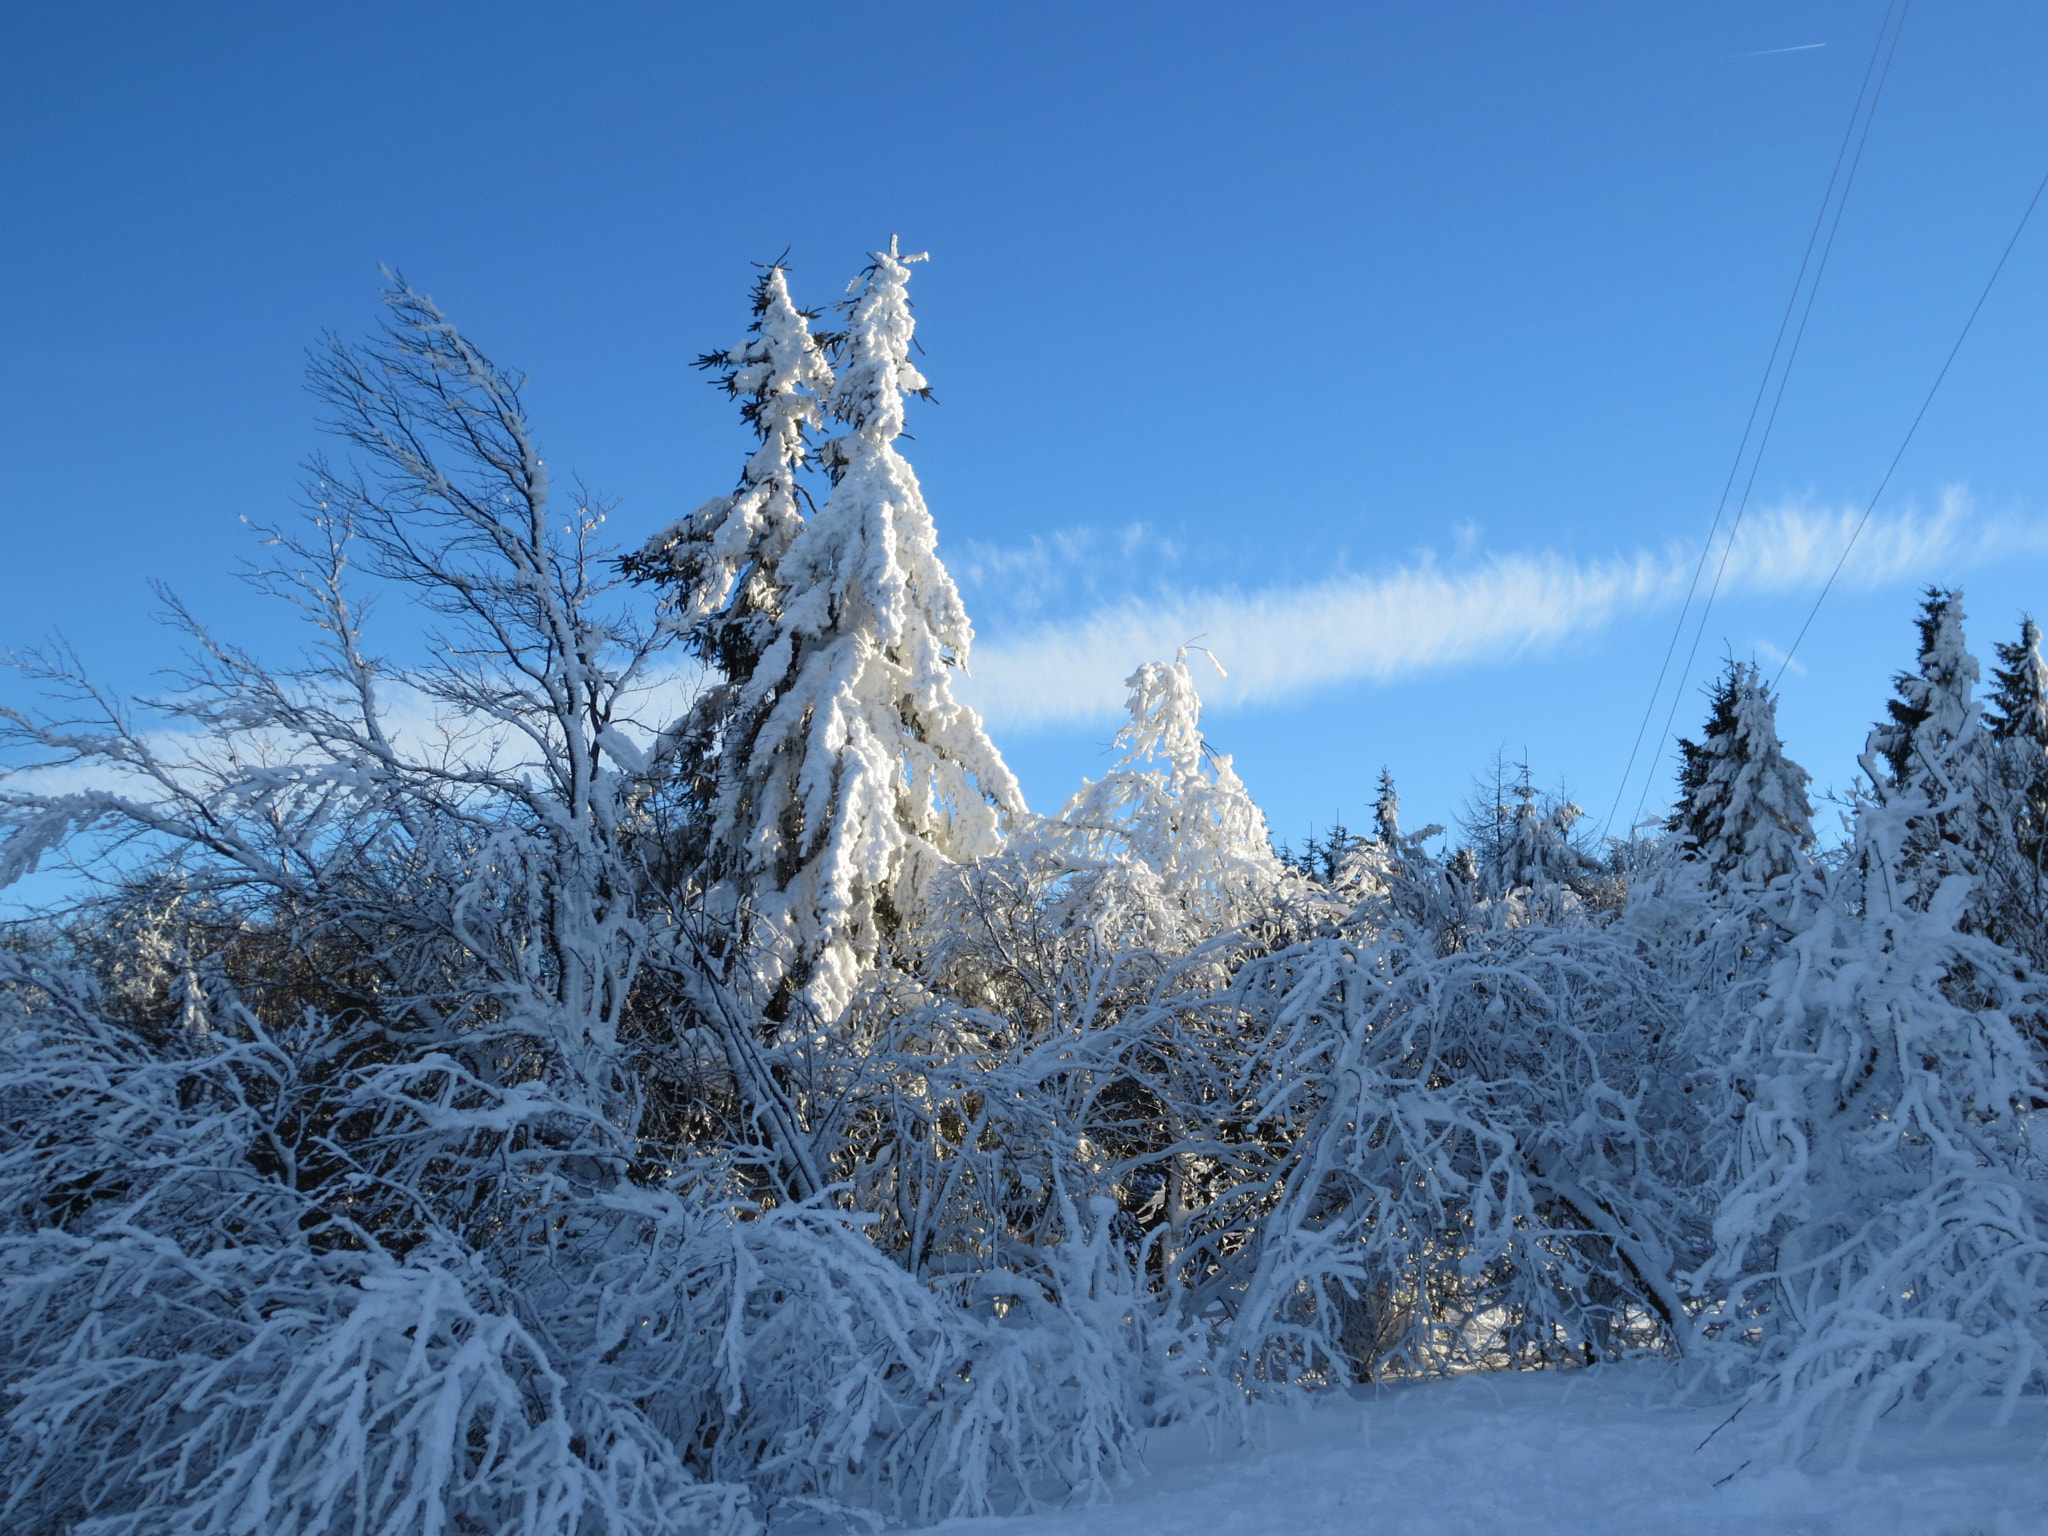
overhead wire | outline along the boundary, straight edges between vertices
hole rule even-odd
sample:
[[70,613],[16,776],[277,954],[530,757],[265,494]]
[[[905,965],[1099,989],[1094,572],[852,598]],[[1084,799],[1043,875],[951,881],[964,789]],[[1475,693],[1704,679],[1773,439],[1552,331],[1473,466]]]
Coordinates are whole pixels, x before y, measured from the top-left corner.
[[1787,651],[1771,686],[1775,689],[1848,560],[1934,400],[2035,211],[2048,191],[2048,173],[2044,173],[1961,329],[1861,515],[1835,565]]
[[[1870,105],[1829,231],[1787,360],[1734,517],[1707,598],[1703,604],[1685,664],[1675,684],[1665,722],[1657,742],[1657,750],[1671,737],[1675,717],[1713,606],[1733,552],[1740,525],[1751,498],[1765,452],[1824,276],[1890,71],[1911,1],[1904,0]],[[1652,752],[1652,771],[1646,774],[1633,820],[1639,824],[1653,781],[1657,751]]]
[[[1795,310],[1801,317],[1756,452],[1745,489],[1705,607],[1709,610],[1726,569],[1728,557],[1778,411],[1834,241],[1890,69],[1911,0],[1888,0],[1848,121],[1790,293],[1709,528],[1686,591],[1626,763],[1601,831],[1603,837],[1609,832],[1636,765],[1681,636],[1728,507],[1728,501],[1750,447],[1764,400],[1769,391]],[[1671,707],[1657,747],[1668,737],[1682,688],[1696,655],[1707,612],[1704,608],[1684,670],[1674,687]],[[1657,753],[1654,749],[1634,817],[1639,818],[1652,780]],[[1817,269],[1814,258],[1824,225],[1828,232]],[[1807,294],[1803,312],[1798,303],[1802,292]],[[1813,269],[1813,282],[1809,291],[1807,280],[1809,269]],[[1827,219],[1831,205],[1835,215],[1831,225]],[[1842,188],[1839,201],[1835,198],[1838,184]],[[1854,158],[1849,157],[1852,141],[1855,146]],[[1849,171],[1845,182],[1843,175],[1845,162]],[[1856,131],[1861,120],[1862,135]]]

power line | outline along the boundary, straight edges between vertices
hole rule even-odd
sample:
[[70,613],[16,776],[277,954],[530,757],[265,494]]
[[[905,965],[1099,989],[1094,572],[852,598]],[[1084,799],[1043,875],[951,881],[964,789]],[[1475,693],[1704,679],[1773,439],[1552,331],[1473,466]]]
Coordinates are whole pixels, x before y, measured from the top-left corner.
[[2048,187],[2048,175],[2044,173],[1956,339],[1856,525],[1849,540],[1787,652],[1772,685],[1775,690],[1865,528],[1992,291]]
[[[1667,717],[1657,744],[1659,750],[1671,735],[1675,717],[1711,611],[1732,553],[1741,521],[1751,498],[1760,468],[1819,289],[1869,137],[1912,1],[1904,0],[1871,101],[1827,239],[1776,394],[1716,570],[1715,578],[1703,605],[1688,656],[1673,691]],[[1655,751],[1651,771],[1647,772],[1633,820],[1639,823],[1654,777]]]
[[[1754,397],[1712,521],[1679,611],[1674,621],[1672,634],[1663,657],[1626,764],[1602,828],[1602,837],[1607,835],[1638,759],[1656,703],[1661,694],[1675,650],[1726,512],[1729,498],[1756,429],[1757,419],[1774,373],[1802,290],[1806,289],[1807,278],[1830,206],[1834,204],[1837,185],[1842,184],[1841,202],[1836,208],[1834,223],[1828,228],[1828,237],[1800,323],[1766,424],[1763,438],[1759,440],[1756,458],[1752,465],[1749,483],[1745,487],[1741,507],[1746,508],[1750,489],[1754,484],[1756,472],[1788,380],[1819,286],[1848,197],[1876,109],[1890,66],[1911,0],[1889,0],[1840,144],[1797,274]],[[1671,714],[1667,715],[1664,736],[1668,736],[1677,701],[1682,694],[1684,673],[1675,687]],[[1728,556],[1724,549],[1722,562],[1717,569],[1713,590],[1717,592]],[[1699,636],[1698,631],[1684,671],[1689,674],[1691,663],[1697,651]],[[1647,774],[1642,799],[1646,799],[1650,780],[1654,775],[1655,752],[1651,768]],[[1857,144],[1854,161],[1848,158],[1852,139]],[[1849,165],[1848,182],[1841,181],[1845,162]],[[1877,96],[1871,96],[1872,77],[1877,78]],[[1863,135],[1859,139],[1856,131],[1859,119],[1863,120]],[[1884,49],[1887,32],[1891,34],[1891,51]],[[1893,30],[1892,23],[1895,10],[1898,14],[1898,28]],[[1864,111],[1866,98],[1870,98],[1870,111],[1866,118]],[[1884,57],[1883,74],[1878,74],[1879,57]],[[1732,549],[1734,532],[1731,528],[1728,548]],[[1640,818],[1642,803],[1640,799],[1635,815]],[[1742,513],[1739,507],[1735,520],[1738,526]],[[1700,622],[1703,628],[1706,614],[1703,610]],[[1710,592],[1708,607],[1713,602]]]

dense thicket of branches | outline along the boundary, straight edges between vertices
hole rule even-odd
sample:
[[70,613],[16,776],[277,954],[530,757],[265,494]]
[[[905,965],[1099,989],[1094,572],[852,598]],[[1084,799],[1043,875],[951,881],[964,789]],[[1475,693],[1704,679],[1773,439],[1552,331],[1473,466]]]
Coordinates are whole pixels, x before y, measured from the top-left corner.
[[[2039,1156],[2048,674],[2032,624],[2004,647],[1987,723],[1957,593],[1933,592],[1837,849],[1816,854],[1804,773],[1782,754],[1770,692],[1741,665],[1719,681],[1665,834],[1593,850],[1568,806],[1502,769],[1449,854],[1405,830],[1387,778],[1371,838],[1340,832],[1299,860],[1280,857],[1229,761],[1207,750],[1186,656],[1137,669],[1118,763],[1053,817],[1035,817],[948,677],[972,639],[899,439],[913,369],[906,260],[891,247],[856,286],[843,332],[814,334],[777,268],[762,276],[749,339],[709,359],[761,440],[738,484],[620,561],[599,548],[600,507],[556,496],[510,376],[397,279],[376,341],[321,349],[312,379],[349,458],[313,466],[297,528],[270,532],[256,586],[302,610],[317,644],[299,668],[270,668],[171,607],[193,658],[167,695],[131,713],[59,654],[23,658],[46,707],[12,713],[0,876],[64,859],[66,898],[0,941],[0,1523],[23,1532],[743,1532],[805,1510],[918,1522],[1086,1493],[1115,1479],[1144,1426],[1320,1384],[1662,1354],[1699,1381],[1780,1405],[1788,1452],[1826,1454],[1898,1402],[2048,1389],[2048,1185]],[[434,620],[401,666],[369,649],[363,592],[401,590]]]

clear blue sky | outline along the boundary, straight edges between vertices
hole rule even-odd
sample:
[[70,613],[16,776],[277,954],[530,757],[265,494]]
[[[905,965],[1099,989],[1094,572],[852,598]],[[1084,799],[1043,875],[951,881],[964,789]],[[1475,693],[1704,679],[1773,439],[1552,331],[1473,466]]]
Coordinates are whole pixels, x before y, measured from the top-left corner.
[[[1670,584],[1705,532],[1883,11],[1880,3],[1056,5],[61,4],[22,0],[1,21],[0,639],[17,644],[62,629],[111,682],[140,686],[167,656],[146,584],[160,577],[240,639],[295,643],[227,574],[249,546],[239,518],[279,516],[317,433],[298,380],[309,341],[374,323],[377,262],[398,264],[500,359],[525,368],[549,456],[620,499],[619,535],[632,540],[732,482],[743,429],[687,361],[739,335],[750,265],[789,247],[799,295],[826,301],[892,231],[933,256],[913,284],[938,405],[915,411],[911,451],[982,635],[976,697],[1042,810],[1103,764],[1115,675],[1201,633],[1233,669],[1207,721],[1286,838],[1363,806],[1384,762],[1419,817],[1446,818],[1497,747],[1605,814],[1676,611]],[[1861,508],[2048,160],[2048,7],[1923,2],[1912,15],[1750,513],[1755,530],[1701,650],[1771,657],[1799,627],[1846,507]],[[1879,512],[1870,561],[1829,601],[1785,683],[1784,735],[1821,784],[1840,784],[1910,645],[1914,587],[1931,579],[1966,586],[1980,652],[2048,594],[2048,212],[2022,243]]]

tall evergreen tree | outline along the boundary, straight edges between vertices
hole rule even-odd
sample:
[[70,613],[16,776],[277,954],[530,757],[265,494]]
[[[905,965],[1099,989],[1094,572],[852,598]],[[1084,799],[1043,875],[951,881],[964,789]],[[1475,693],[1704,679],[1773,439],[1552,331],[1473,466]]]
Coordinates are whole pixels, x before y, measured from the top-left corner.
[[1803,869],[1813,838],[1806,772],[1784,756],[1775,726],[1775,700],[1753,666],[1732,661],[1711,691],[1710,714],[1700,742],[1682,741],[1681,797],[1669,824],[1682,835],[1686,854],[1706,865],[1711,883],[1763,886]]
[[774,633],[735,704],[741,717],[760,716],[758,732],[729,744],[727,774],[742,787],[731,800],[732,885],[768,923],[775,941],[762,978],[826,1018],[838,1013],[938,866],[999,847],[1003,818],[1023,810],[1019,787],[973,711],[952,698],[951,672],[967,663],[973,632],[955,585],[937,555],[935,530],[915,475],[895,444],[903,432],[905,393],[928,397],[927,382],[909,360],[915,326],[907,293],[909,266],[892,241],[855,287],[827,408],[848,430],[820,447],[833,484],[825,503],[789,544],[776,569],[783,602]]
[[2023,619],[2019,641],[1995,646],[2002,666],[1993,669],[1994,686],[1985,718],[1994,736],[2003,741],[2025,737],[2048,745],[2048,661],[2042,657],[2040,630],[2030,616]]
[[1992,872],[1991,907],[1996,917],[1995,936],[2027,956],[2037,968],[2048,969],[2048,663],[2042,656],[2040,631],[2030,616],[2023,621],[2018,642],[1997,645],[2000,666],[1993,671],[1994,685],[1986,718],[1994,740],[2002,853]]
[[1400,819],[1400,803],[1398,791],[1390,769],[1383,767],[1379,780],[1374,810],[1375,816],[1375,840],[1388,849],[1399,848],[1403,838]]
[[[1880,873],[1900,883],[1899,899],[1925,905],[1945,877],[1963,874],[1983,879],[1997,842],[1996,813],[1991,803],[1992,743],[1974,694],[1980,666],[1965,644],[1962,592],[1929,588],[1916,623],[1920,642],[1916,671],[1897,674],[1887,720],[1873,729],[1863,760],[1876,800],[1897,814],[1870,820],[1871,834],[1862,839],[1867,875]],[[1964,927],[1982,932],[1989,905],[1980,887]]]
[[1946,784],[1959,757],[1972,749],[1980,720],[1973,692],[1981,670],[1964,642],[1962,591],[1928,588],[1916,624],[1919,640],[1915,671],[1895,675],[1896,698],[1887,703],[1887,719],[1872,732],[1871,745],[1889,767],[1889,784],[1898,788],[1935,779],[1937,789]]
[[744,773],[773,692],[749,688],[775,635],[783,601],[778,565],[804,525],[802,477],[809,455],[808,433],[819,426],[834,377],[819,340],[809,330],[814,314],[794,305],[780,261],[764,267],[752,294],[754,321],[741,344],[700,358],[698,366],[716,370],[718,387],[741,402],[741,414],[759,438],[733,495],[717,497],[664,529],[622,563],[629,574],[663,588],[665,617],[711,669],[713,680],[661,742],[665,765],[682,787],[687,810],[676,838],[683,880],[699,887],[745,870],[750,781]]

